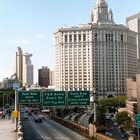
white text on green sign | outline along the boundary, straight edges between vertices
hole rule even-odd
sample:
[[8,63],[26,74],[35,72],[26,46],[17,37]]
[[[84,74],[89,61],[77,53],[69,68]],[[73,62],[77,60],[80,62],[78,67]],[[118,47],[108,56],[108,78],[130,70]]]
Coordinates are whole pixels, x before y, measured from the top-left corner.
[[18,94],[19,102],[21,104],[36,104],[40,103],[40,92],[31,91],[27,92],[21,91],[23,92],[19,92]]
[[65,92],[63,91],[53,91],[49,92],[43,92],[43,106],[65,106]]
[[68,91],[68,106],[78,106],[82,105],[83,106],[91,104],[90,103],[90,95],[89,91]]

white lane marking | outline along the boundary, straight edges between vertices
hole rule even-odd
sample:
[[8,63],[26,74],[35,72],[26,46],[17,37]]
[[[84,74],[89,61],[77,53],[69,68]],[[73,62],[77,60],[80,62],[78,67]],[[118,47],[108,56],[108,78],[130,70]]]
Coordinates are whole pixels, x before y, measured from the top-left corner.
[[[57,136],[59,137],[55,137],[56,140],[72,140],[70,138],[61,136]],[[43,137],[44,140],[54,140],[54,138],[53,139],[50,137]]]
[[52,140],[52,138],[50,137],[43,137],[43,140]]

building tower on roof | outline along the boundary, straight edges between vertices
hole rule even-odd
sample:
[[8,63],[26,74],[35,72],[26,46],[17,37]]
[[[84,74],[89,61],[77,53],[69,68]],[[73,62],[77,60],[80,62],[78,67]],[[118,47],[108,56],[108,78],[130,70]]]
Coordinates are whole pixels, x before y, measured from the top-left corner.
[[94,8],[91,12],[90,19],[90,23],[114,23],[113,17],[113,13],[111,9],[108,11],[108,6],[106,1],[104,0],[97,0],[96,2],[96,6]]

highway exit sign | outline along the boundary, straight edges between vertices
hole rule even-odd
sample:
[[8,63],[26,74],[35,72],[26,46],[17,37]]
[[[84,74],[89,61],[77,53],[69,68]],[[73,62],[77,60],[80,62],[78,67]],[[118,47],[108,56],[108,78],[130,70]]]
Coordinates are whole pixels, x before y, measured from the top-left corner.
[[41,101],[41,95],[39,91],[19,91],[18,94],[18,100],[19,104],[39,104]]
[[45,91],[47,92],[43,92],[43,102],[42,100],[43,106],[55,107],[58,106],[65,106],[65,91]]
[[68,91],[68,106],[85,106],[90,105],[90,92],[88,91]]
[[136,128],[140,128],[140,114],[135,114],[134,117],[135,126]]

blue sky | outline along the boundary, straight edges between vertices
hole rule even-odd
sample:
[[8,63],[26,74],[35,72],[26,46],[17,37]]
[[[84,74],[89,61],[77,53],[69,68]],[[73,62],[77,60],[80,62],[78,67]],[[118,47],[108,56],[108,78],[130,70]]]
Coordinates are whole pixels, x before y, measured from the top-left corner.
[[[72,26],[76,26],[80,24],[84,24],[88,23],[89,18],[89,14],[92,9],[95,5],[95,0],[0,0],[0,59],[0,81],[6,77],[10,77],[10,75],[14,73],[14,60],[15,54],[17,50],[17,46],[20,46],[24,52],[32,53],[33,54],[32,58],[32,62],[34,66],[35,74],[35,83],[37,80],[37,70],[43,66],[47,66],[54,69],[54,51],[53,34],[57,29],[66,25],[69,27]],[[125,19],[129,16],[134,14],[140,12],[140,0],[108,0],[108,5],[112,10],[114,15],[114,19],[117,24],[125,24]]]

